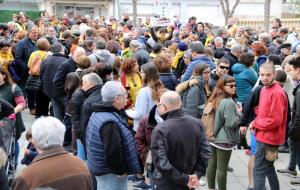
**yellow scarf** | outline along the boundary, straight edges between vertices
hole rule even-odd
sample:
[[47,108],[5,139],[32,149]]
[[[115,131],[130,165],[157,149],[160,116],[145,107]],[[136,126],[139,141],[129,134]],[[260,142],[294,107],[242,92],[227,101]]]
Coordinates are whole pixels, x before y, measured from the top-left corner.
[[184,51],[178,51],[174,57],[172,61],[172,68],[175,69],[177,68],[178,62],[180,58],[184,56]]

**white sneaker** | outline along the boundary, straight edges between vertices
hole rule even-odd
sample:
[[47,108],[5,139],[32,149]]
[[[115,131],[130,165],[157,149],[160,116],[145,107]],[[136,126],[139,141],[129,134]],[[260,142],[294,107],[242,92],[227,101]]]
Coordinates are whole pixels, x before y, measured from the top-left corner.
[[199,182],[200,186],[205,186],[206,184],[206,182],[204,180],[200,179]]

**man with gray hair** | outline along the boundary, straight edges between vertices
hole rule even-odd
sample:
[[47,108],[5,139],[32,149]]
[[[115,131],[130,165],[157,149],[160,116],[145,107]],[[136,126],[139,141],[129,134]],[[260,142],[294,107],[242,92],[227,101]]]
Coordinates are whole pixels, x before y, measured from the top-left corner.
[[238,44],[234,44],[230,49],[230,52],[229,52],[222,57],[222,58],[226,58],[230,63],[229,70],[228,69],[228,74],[232,76],[233,74],[231,70],[232,66],[237,63],[239,63],[238,58],[239,60],[240,55],[244,52],[244,49],[242,45]]
[[113,66],[115,59],[115,57],[107,50],[106,49],[106,41],[104,39],[100,39],[95,42],[95,48],[94,53],[90,54],[89,56],[91,63],[91,65],[94,65],[101,62],[104,62],[106,65]]
[[154,165],[154,176],[157,180],[157,189],[172,190],[174,189],[179,190],[185,190],[197,187],[200,179],[205,174],[211,152],[205,133],[203,124],[195,118],[184,114],[181,108],[181,100],[179,94],[173,91],[166,91],[161,97],[157,107],[158,112],[165,121],[157,125],[152,132],[151,143],[152,160]]
[[90,117],[86,133],[87,163],[89,169],[96,177],[97,185],[98,189],[107,190],[127,190],[127,175],[139,173],[140,170],[136,148],[135,141],[131,132],[128,127],[127,122],[122,116],[121,111],[127,103],[127,93],[121,82],[115,81],[110,81],[105,83],[101,90],[102,98],[103,103],[94,104],[92,117]]
[[91,73],[84,75],[82,78],[82,87],[81,87],[83,98],[83,102],[79,101],[78,102],[73,102],[73,104],[82,104],[75,107],[81,107],[80,114],[80,125],[73,125],[73,129],[75,132],[76,139],[77,145],[77,156],[83,160],[86,160],[86,155],[84,147],[86,145],[85,140],[86,132],[86,128],[90,117],[92,113],[92,104],[97,103],[101,103],[102,101],[101,90],[103,82],[101,78],[95,73]]
[[35,188],[47,187],[55,189],[90,190],[91,188],[91,181],[89,172],[84,162],[65,151],[62,146],[64,139],[65,126],[57,119],[53,117],[41,117],[34,122],[32,126],[32,141],[39,154],[28,167],[23,170],[14,181],[12,185],[12,190],[37,189]]
[[208,64],[211,70],[215,69],[216,67],[216,66],[212,61],[210,58],[205,55],[205,49],[203,45],[200,41],[195,41],[197,42],[193,42],[190,44],[190,48],[192,53],[192,61],[188,66],[185,72],[182,77],[181,81],[183,82],[187,80],[189,80],[196,65],[202,63]]
[[276,48],[275,44],[273,44],[271,35],[267,33],[261,33],[259,36],[259,41],[263,43],[267,48],[267,56],[274,54],[276,54],[276,52],[277,48]]

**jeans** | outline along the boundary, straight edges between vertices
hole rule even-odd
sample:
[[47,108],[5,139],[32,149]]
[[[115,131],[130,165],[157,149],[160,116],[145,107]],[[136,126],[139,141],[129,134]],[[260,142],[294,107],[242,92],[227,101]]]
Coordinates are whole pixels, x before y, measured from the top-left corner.
[[18,159],[20,151],[20,147],[18,141],[19,140],[16,140],[15,145],[15,149],[14,152],[15,150],[14,154],[15,166],[16,169],[18,164]]
[[148,171],[148,175],[150,180],[150,188],[151,190],[155,190],[154,176],[154,172],[152,172]]
[[215,181],[217,177],[218,190],[226,190],[227,180],[227,170],[232,151],[233,150],[224,150],[211,146],[212,154],[213,155],[209,158],[207,170],[207,176],[208,188],[213,189],[215,189]]
[[294,171],[296,168],[296,163],[298,163],[300,162],[297,162],[296,157],[295,145],[291,139],[289,137],[288,141],[290,154],[289,155],[289,161],[288,168],[290,171]]
[[56,97],[58,98],[53,98],[52,97],[51,102],[53,109],[53,113],[54,117],[55,117],[61,121],[63,122],[64,117],[65,113],[66,99],[65,97]]
[[8,179],[6,175],[5,167],[1,167],[3,168],[0,168],[0,190],[9,190]]
[[127,175],[125,176],[120,177],[114,174],[105,174],[107,175],[97,176],[96,177],[97,185],[97,189],[100,190],[127,190],[127,185],[128,177]]
[[256,144],[256,159],[255,161],[253,174],[254,178],[254,190],[263,190],[265,189],[266,177],[268,177],[269,185],[270,183],[271,190],[279,190],[280,188],[278,178],[275,170],[274,163],[273,161],[269,161],[265,159],[265,156],[266,144],[259,141],[257,141]]
[[81,141],[80,139],[76,139],[77,147],[77,158],[78,156],[81,160],[85,161],[86,160],[86,156],[84,148],[84,146]]

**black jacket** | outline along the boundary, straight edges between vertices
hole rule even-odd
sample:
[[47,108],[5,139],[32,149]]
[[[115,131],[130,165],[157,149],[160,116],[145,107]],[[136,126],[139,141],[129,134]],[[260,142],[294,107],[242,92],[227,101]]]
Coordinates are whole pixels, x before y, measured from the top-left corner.
[[296,143],[297,150],[299,150],[300,148],[300,84],[298,84],[296,88],[295,88],[293,92],[294,98],[293,104],[292,115],[291,126],[289,131],[290,137],[293,143]]
[[228,73],[229,75],[233,76],[233,74],[231,70],[232,66],[237,63],[239,62],[237,57],[233,54],[230,52],[226,54],[222,57],[228,59],[230,63],[230,67]]
[[151,149],[153,162],[155,169],[155,178],[157,178],[157,188],[167,190],[189,190],[187,186],[189,179],[189,175],[196,174],[199,178],[205,175],[206,170],[211,151],[204,130],[203,124],[194,118],[183,114],[182,110],[178,109],[179,110],[173,110],[161,116],[165,121],[156,126],[152,133]]
[[41,66],[41,71],[40,75],[43,86],[43,91],[48,97],[53,98],[54,98],[57,90],[55,85],[53,84],[53,80],[57,71],[58,67],[65,61],[68,60],[62,54],[58,53],[54,53],[52,56],[48,56],[45,60],[42,61]]
[[0,120],[4,118],[4,117],[8,117],[9,115],[14,113],[14,108],[10,103],[5,100],[0,98]]
[[29,58],[32,52],[34,52],[36,49],[35,43],[31,41],[28,37],[27,37],[23,39],[16,44],[15,55],[15,62],[17,66],[18,70],[18,73],[22,80],[26,80],[28,76],[28,66],[27,68]]
[[55,95],[58,96],[64,96],[66,95],[64,89],[64,87],[66,79],[68,73],[75,72],[77,68],[77,63],[72,59],[74,58],[71,58],[65,61],[61,64],[59,66],[53,80],[53,84],[54,84],[57,90],[56,89]]
[[85,139],[86,129],[89,119],[92,114],[92,105],[95,103],[101,103],[102,101],[101,91],[102,85],[98,85],[94,87],[83,93],[83,101],[82,108],[80,114],[80,130],[75,129],[76,132],[80,132],[77,137],[79,137],[84,145],[85,143]]
[[85,99],[84,96],[84,91],[79,88],[73,93],[71,100],[71,120],[72,126],[75,131],[75,135],[79,138],[80,131],[81,113],[82,105]]

